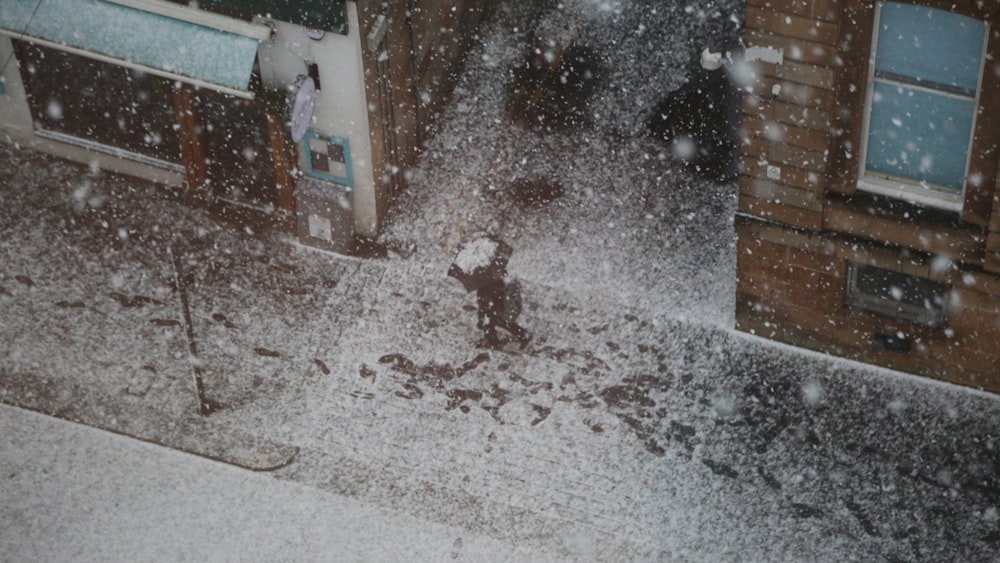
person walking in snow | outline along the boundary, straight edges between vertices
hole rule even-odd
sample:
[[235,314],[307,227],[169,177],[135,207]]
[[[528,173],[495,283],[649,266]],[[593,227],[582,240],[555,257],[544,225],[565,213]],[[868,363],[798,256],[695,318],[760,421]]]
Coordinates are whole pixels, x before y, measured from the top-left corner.
[[530,340],[530,333],[517,323],[515,311],[510,310],[508,301],[512,298],[511,288],[500,278],[489,284],[477,288],[478,327],[484,331],[483,344],[490,347],[498,347],[501,343],[496,328],[502,328],[508,332],[524,347]]
[[497,333],[497,327],[510,332],[523,348],[531,338],[530,333],[515,322],[521,311],[520,286],[516,281],[510,282],[505,281],[507,276],[506,266],[512,251],[511,247],[497,237],[485,235],[467,244],[461,249],[447,274],[459,280],[468,292],[477,291],[478,328],[484,331],[483,344],[490,347],[497,347],[502,343]]

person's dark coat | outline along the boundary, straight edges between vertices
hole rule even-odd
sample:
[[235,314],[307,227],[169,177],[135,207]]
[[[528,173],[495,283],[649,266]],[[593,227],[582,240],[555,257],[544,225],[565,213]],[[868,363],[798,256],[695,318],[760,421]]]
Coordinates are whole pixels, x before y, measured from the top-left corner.
[[478,327],[484,331],[487,341],[497,341],[496,328],[502,328],[508,331],[519,341],[526,342],[530,337],[529,333],[512,319],[508,318],[505,303],[505,283],[501,280],[496,280],[496,282],[477,288]]
[[502,321],[503,309],[504,284],[500,279],[494,283],[477,288],[478,321],[477,326],[482,329],[495,329]]

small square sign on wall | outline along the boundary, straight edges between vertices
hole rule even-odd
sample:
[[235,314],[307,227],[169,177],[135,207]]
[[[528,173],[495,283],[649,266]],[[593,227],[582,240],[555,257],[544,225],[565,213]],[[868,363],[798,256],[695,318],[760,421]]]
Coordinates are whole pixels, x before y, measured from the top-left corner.
[[328,242],[332,241],[332,222],[327,218],[319,215],[311,214],[308,217],[308,226],[309,236],[327,241]]
[[348,139],[323,134],[310,130],[305,135],[304,142],[307,154],[308,174],[313,177],[346,185],[351,186],[353,182]]

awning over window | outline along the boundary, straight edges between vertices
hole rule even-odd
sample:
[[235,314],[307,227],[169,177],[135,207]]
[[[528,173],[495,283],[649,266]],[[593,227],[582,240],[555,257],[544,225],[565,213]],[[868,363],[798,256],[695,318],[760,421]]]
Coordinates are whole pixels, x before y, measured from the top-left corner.
[[[154,12],[103,0],[1,0],[0,5],[0,32],[15,38],[144,71],[153,74],[245,97],[252,96],[247,90],[261,36],[256,27],[240,22],[234,28],[250,30],[245,33],[228,31],[215,26],[196,23],[197,18],[178,19],[189,16],[199,16],[199,11],[187,8]],[[206,13],[207,21],[221,16]],[[153,1],[149,5],[161,6],[166,3]]]
[[204,9],[248,20],[256,16],[268,17],[275,20],[342,34],[348,34],[345,0],[200,0],[199,6]]

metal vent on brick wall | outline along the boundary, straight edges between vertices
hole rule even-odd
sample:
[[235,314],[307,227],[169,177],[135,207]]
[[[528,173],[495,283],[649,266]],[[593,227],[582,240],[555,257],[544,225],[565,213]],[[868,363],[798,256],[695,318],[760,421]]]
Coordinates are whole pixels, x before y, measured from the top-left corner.
[[848,279],[845,303],[859,309],[899,319],[934,327],[943,327],[947,320],[947,296],[951,288],[948,284],[916,276],[864,264],[850,263],[848,269]]

